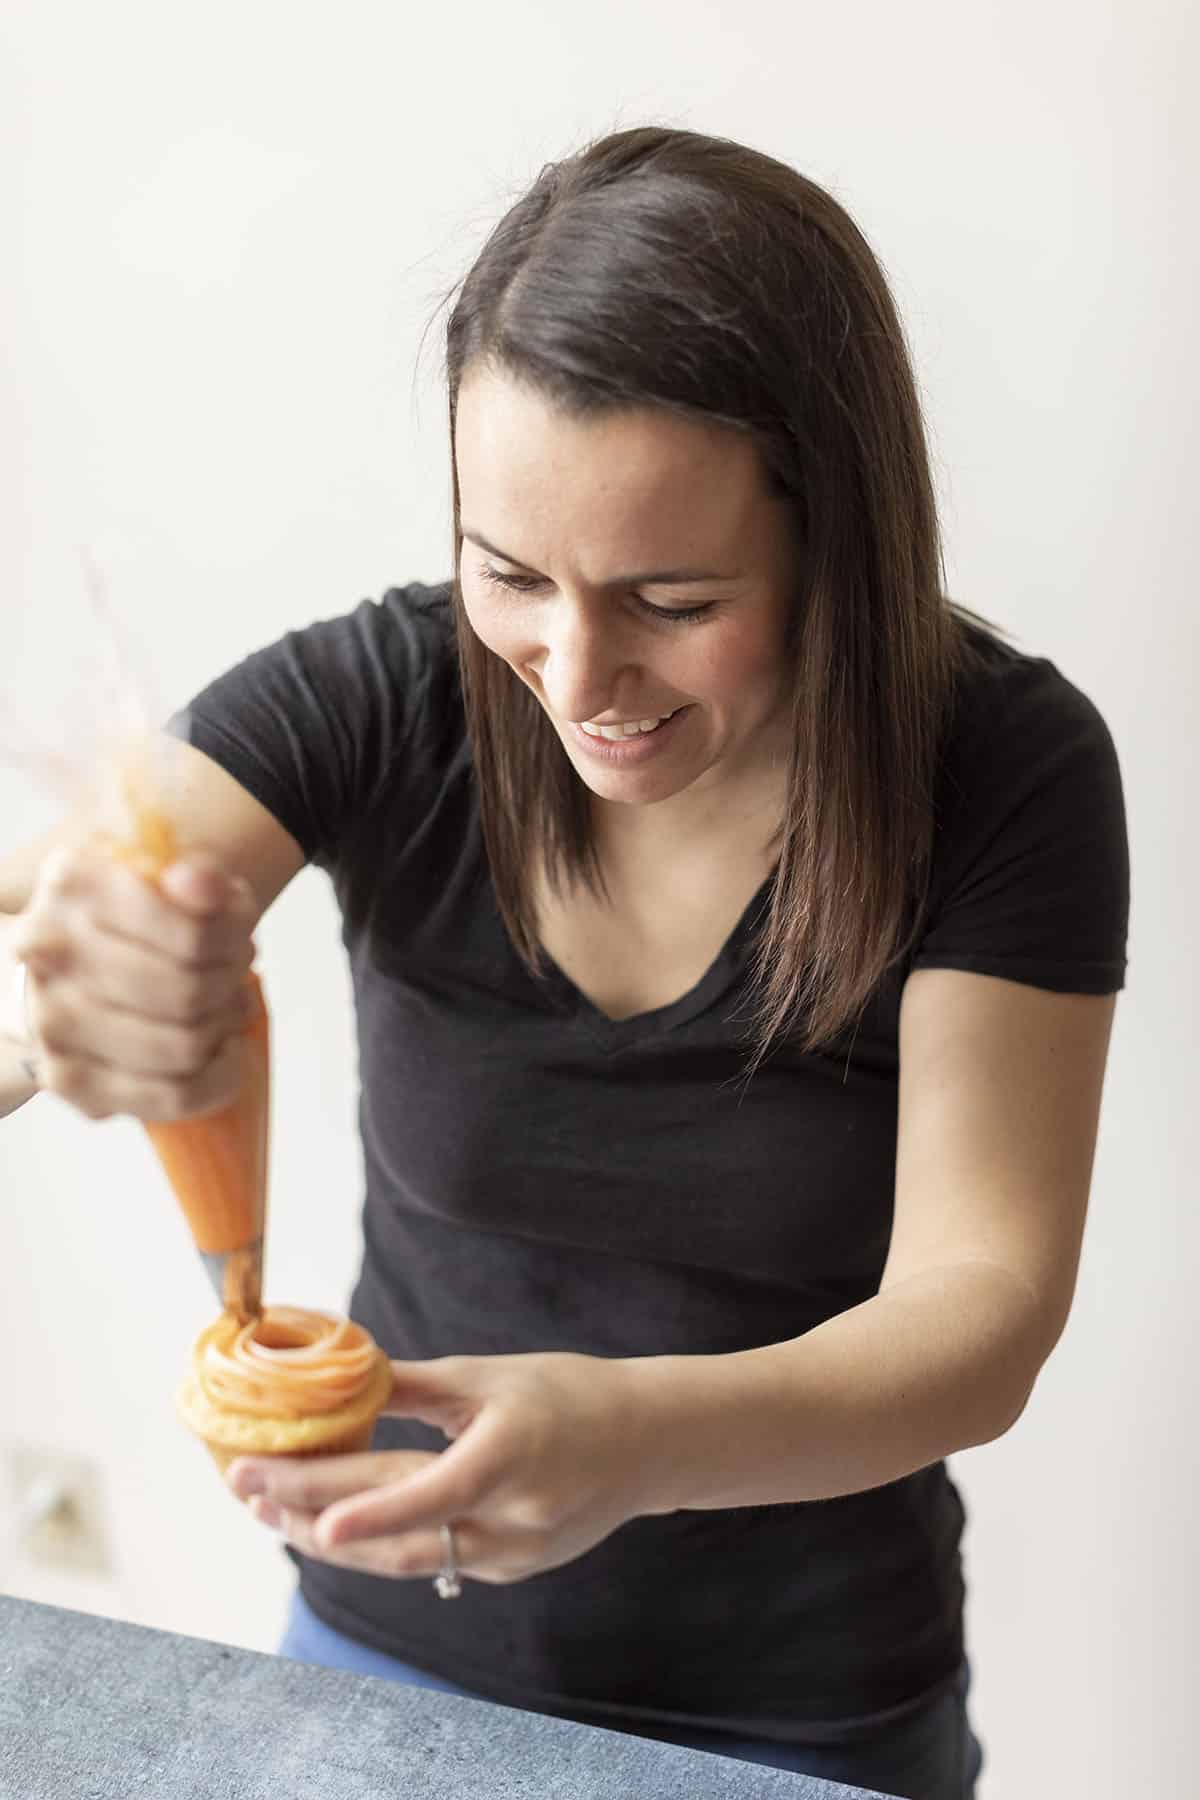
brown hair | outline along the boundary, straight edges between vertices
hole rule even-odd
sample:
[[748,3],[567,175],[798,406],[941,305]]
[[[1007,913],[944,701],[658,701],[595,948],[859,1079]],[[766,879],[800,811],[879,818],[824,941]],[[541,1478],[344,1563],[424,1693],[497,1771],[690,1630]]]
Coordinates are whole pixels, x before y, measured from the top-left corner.
[[[795,1032],[803,1049],[821,1048],[857,1019],[885,972],[912,943],[932,846],[935,769],[958,669],[971,654],[966,612],[948,601],[924,426],[904,336],[881,266],[851,218],[825,191],[788,166],[738,143],[682,130],[648,127],[617,132],[546,168],[496,227],[454,296],[445,345],[453,465],[457,395],[466,370],[481,361],[523,380],[577,416],[609,409],[663,407],[751,434],[773,487],[793,503],[801,548],[789,651],[793,670],[793,747],[778,866],[756,947],[755,1062],[779,1032]],[[515,946],[534,972],[544,966],[534,909],[529,822],[538,822],[546,877],[560,889],[579,879],[603,890],[591,834],[589,798],[536,699],[505,663],[478,641],[465,615],[458,578],[461,538],[457,473],[453,469],[455,606],[461,668],[490,865],[500,909]]]

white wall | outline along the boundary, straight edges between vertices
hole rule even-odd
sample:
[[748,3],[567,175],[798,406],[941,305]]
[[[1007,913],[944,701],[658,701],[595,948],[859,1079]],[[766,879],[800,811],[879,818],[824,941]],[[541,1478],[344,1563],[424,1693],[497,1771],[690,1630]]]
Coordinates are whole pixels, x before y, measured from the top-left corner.
[[[1024,1418],[1005,1441],[957,1459],[972,1518],[968,1544],[978,1724],[990,1751],[983,1800],[1188,1791],[1195,1776],[1184,1739],[1195,1667],[1196,1344],[1187,1279],[1197,1260],[1195,826],[1196,520],[1194,118],[1183,110],[1197,17],[1185,0],[816,6],[677,0],[409,9],[387,4],[11,0],[0,15],[0,372],[0,688],[45,722],[62,720],[61,654],[84,619],[76,544],[91,545],[169,705],[248,648],[400,580],[446,573],[447,481],[435,338],[414,386],[419,334],[436,298],[539,164],[600,130],[653,118],[742,138],[795,163],[847,203],[886,263],[909,327],[936,445],[953,592],[1056,660],[1105,712],[1124,760],[1135,878],[1130,984],[1118,1012],[1086,1252],[1074,1318]],[[92,1127],[45,1099],[0,1126],[0,1442],[80,1447],[100,1460],[118,1571],[110,1583],[52,1579],[18,1560],[0,1575],[14,1592],[261,1648],[271,1646],[288,1581],[279,1551],[227,1498],[172,1416],[171,1388],[211,1299],[139,1130],[126,1120]],[[265,922],[260,943],[278,1034],[270,1293],[308,1303],[342,1304],[355,1262],[358,1194],[347,990],[329,894],[306,873]],[[20,842],[53,810],[26,779],[0,771],[0,847]]]

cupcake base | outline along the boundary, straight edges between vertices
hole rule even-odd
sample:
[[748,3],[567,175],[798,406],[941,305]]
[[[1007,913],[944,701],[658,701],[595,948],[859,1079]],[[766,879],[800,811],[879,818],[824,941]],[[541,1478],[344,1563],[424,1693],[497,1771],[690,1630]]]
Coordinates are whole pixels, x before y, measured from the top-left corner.
[[247,1455],[300,1457],[308,1459],[330,1456],[352,1454],[368,1450],[374,1430],[374,1418],[363,1426],[338,1438],[312,1446],[290,1449],[271,1448],[263,1449],[242,1445],[233,1445],[205,1438],[200,1439],[222,1476],[238,1457]]

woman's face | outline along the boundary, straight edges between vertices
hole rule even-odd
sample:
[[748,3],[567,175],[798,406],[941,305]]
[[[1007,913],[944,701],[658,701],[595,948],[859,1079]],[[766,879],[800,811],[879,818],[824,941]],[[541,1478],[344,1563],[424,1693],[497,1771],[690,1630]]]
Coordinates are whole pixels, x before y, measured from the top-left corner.
[[460,574],[465,609],[475,633],[535,693],[582,781],[603,801],[645,804],[766,774],[782,763],[788,706],[784,641],[796,576],[791,510],[768,490],[755,446],[734,431],[647,408],[574,419],[533,389],[481,366],[463,378],[457,407],[456,450],[463,537]]

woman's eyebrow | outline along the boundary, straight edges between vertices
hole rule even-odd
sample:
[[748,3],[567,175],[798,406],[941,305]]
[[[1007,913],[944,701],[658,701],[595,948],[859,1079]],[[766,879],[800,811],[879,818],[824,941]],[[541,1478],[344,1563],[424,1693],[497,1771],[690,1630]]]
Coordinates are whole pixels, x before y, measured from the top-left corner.
[[[731,581],[737,579],[736,573],[726,571],[704,570],[684,567],[675,569],[633,572],[614,577],[606,586],[628,586],[662,584],[676,585],[718,581]],[[480,532],[463,524],[462,529],[463,537],[487,553],[519,568],[530,569],[520,559],[489,542]]]

